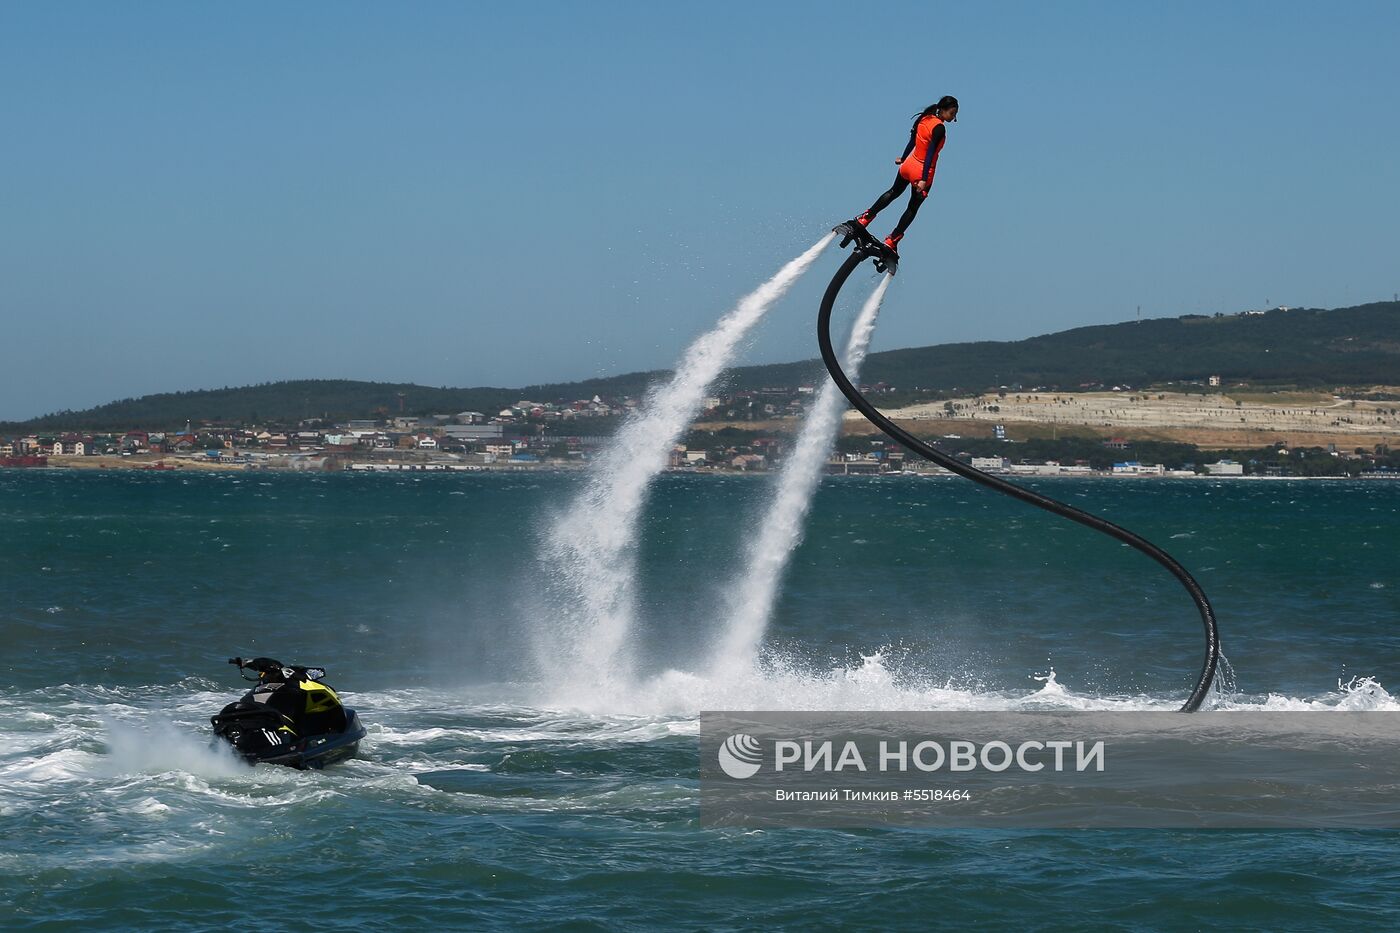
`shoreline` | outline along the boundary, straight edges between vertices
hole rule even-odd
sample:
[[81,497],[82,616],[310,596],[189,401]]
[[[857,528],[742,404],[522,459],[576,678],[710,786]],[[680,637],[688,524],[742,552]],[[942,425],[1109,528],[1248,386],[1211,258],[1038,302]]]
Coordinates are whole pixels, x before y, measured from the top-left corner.
[[[437,462],[415,463],[381,463],[354,461],[333,466],[296,466],[259,461],[234,463],[226,462],[206,462],[169,456],[133,462],[133,458],[75,457],[52,458],[47,466],[0,467],[0,472],[120,472],[191,473],[328,474],[343,473],[366,474],[486,474],[541,473],[575,474],[588,470],[588,464],[550,463],[528,464],[466,464]],[[1179,475],[1117,474],[1111,472],[1019,474],[1008,471],[994,471],[989,474],[1011,480],[1047,480],[1182,481],[1293,481],[1372,482],[1400,481],[1400,473],[1372,473],[1353,476],[1234,475],[1212,474]],[[825,472],[822,477],[925,478],[961,478],[956,474],[942,468],[876,472]],[[781,470],[733,470],[672,468],[663,470],[663,474],[717,477],[765,477],[779,474]]]

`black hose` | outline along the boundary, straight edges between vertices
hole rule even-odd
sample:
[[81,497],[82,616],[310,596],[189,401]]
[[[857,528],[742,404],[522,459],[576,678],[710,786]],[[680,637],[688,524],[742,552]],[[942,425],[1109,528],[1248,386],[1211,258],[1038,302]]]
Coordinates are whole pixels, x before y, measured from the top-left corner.
[[871,254],[857,247],[832,278],[821,301],[817,330],[822,356],[832,378],[853,406],[885,434],[913,452],[959,475],[1017,499],[1097,530],[1131,546],[1155,560],[1173,574],[1186,589],[1201,615],[1206,635],[1206,652],[1196,685],[1181,708],[1181,712],[1195,712],[1208,694],[1217,669],[1219,656],[1219,638],[1216,620],[1211,604],[1196,580],[1174,559],[1164,551],[1138,535],[1106,520],[971,467],[921,441],[886,418],[851,384],[841,367],[832,345],[830,330],[830,321],[836,299],[854,269]]

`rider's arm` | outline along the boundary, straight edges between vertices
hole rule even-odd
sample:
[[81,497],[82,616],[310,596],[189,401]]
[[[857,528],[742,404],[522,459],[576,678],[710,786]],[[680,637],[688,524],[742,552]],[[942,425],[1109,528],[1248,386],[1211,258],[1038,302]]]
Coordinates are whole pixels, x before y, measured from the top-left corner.
[[902,163],[914,149],[916,142],[916,136],[918,121],[916,121],[910,132],[909,140],[903,152],[898,161]]

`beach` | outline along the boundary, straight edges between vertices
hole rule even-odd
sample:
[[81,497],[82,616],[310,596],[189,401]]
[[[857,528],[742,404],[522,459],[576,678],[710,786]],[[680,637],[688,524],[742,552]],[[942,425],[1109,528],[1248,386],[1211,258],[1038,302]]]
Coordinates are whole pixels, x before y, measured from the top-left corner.
[[[1330,394],[1298,392],[1279,393],[1247,392],[1214,394],[1124,391],[1116,392],[1054,393],[987,393],[950,400],[882,410],[890,418],[914,431],[962,432],[989,435],[997,424],[1005,425],[1009,435],[1048,437],[1057,432],[1192,443],[1204,448],[1265,447],[1279,442],[1297,446],[1367,446],[1400,444],[1400,401],[1347,400]],[[862,422],[857,412],[846,414],[848,429],[860,430]]]

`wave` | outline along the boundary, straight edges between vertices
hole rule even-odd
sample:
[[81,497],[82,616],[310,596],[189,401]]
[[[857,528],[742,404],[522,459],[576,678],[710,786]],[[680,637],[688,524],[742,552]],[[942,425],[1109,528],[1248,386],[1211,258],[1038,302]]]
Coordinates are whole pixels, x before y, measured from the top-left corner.
[[[1109,696],[1078,692],[1051,670],[1030,677],[1024,691],[992,691],[975,685],[935,682],[901,666],[897,649],[865,655],[857,665],[818,669],[772,655],[747,675],[669,670],[608,694],[563,696],[539,683],[507,683],[460,689],[408,688],[350,694],[368,726],[361,757],[322,773],[246,766],[211,739],[206,716],[227,697],[192,683],[147,687],[94,687],[74,685],[8,692],[0,724],[0,817],[20,825],[44,825],[64,845],[42,846],[0,860],[19,871],[58,866],[77,858],[96,863],[204,858],[220,846],[257,846],[271,816],[304,822],[360,806],[411,806],[451,814],[565,809],[684,819],[696,800],[693,744],[702,710],[914,711],[919,710],[1173,710],[1181,701],[1178,695]],[[1217,694],[1206,717],[1236,711],[1396,711],[1400,704],[1375,678],[1358,677],[1315,696]]]

